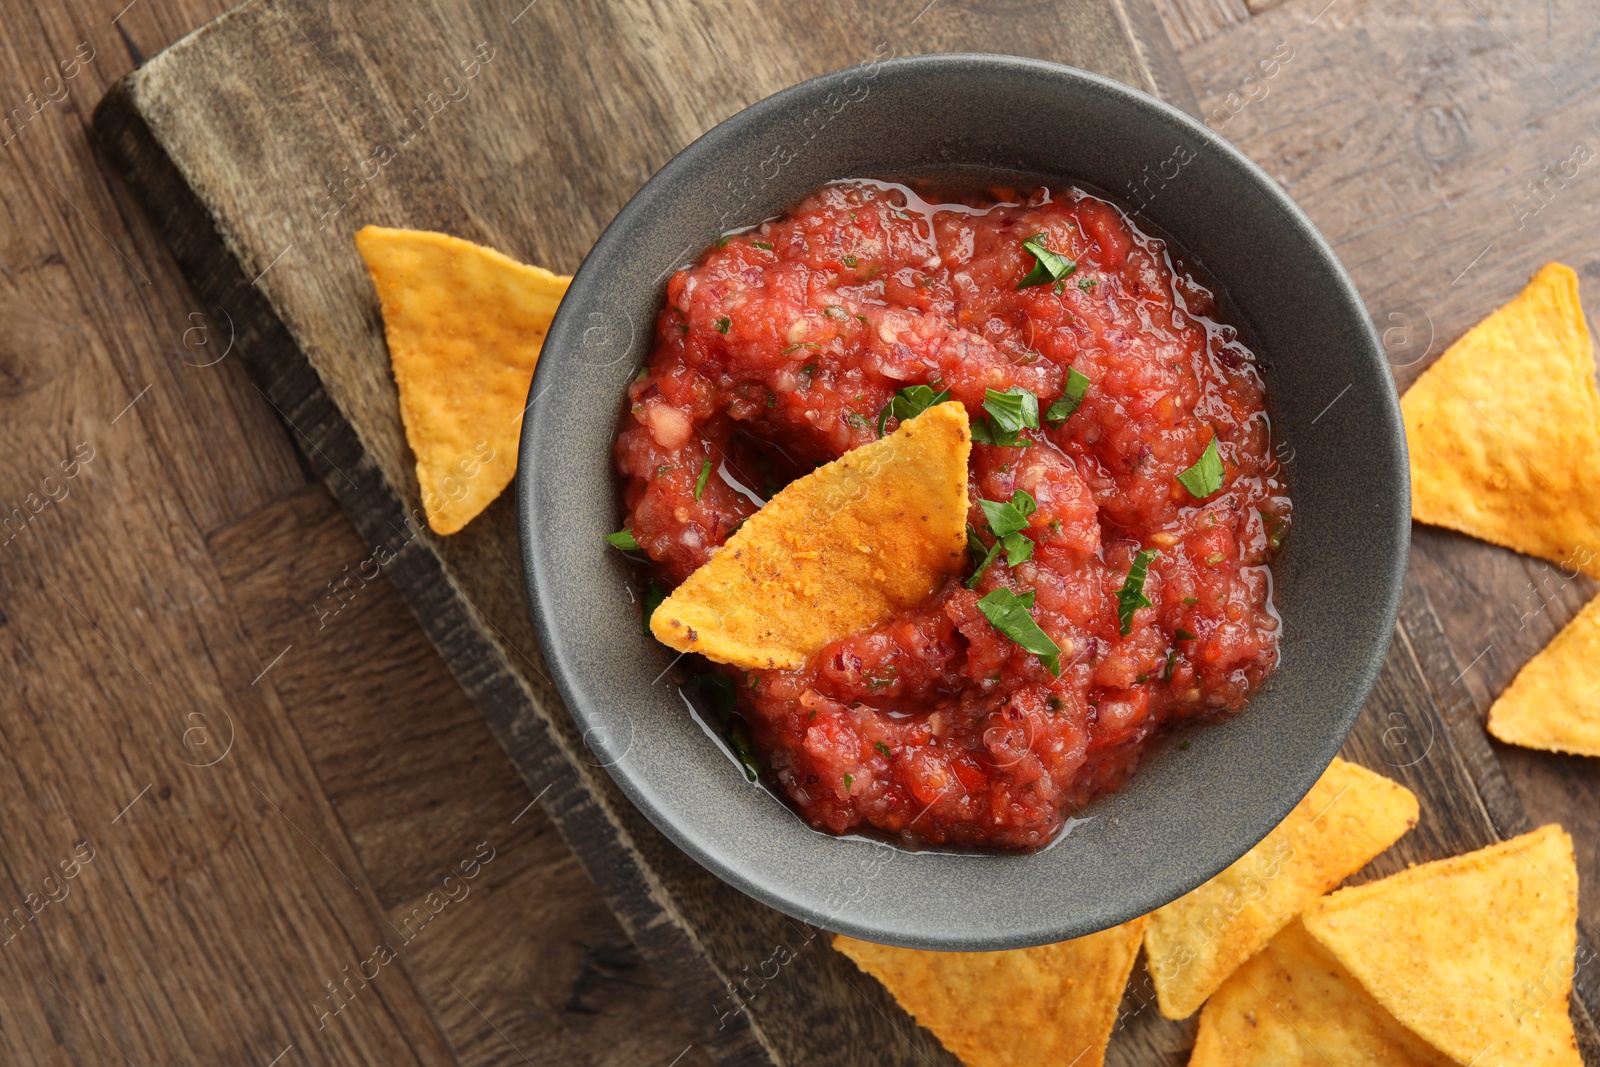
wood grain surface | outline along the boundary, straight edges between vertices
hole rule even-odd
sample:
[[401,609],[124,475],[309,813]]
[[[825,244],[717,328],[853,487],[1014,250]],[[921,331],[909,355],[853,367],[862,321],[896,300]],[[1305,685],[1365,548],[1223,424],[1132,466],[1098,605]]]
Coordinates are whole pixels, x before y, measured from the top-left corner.
[[[684,138],[750,99],[817,69],[872,59],[875,47],[990,47],[1099,66],[1123,52],[1095,39],[1022,33],[1014,15],[1054,6],[942,2],[885,13],[844,5],[749,9],[687,4],[509,4],[464,21],[456,7],[257,5],[254,48],[216,71],[211,106],[256,108],[245,73],[273,74],[272,126],[228,130],[227,152],[260,169],[308,128],[344,148],[285,179],[264,206],[306,212],[266,247],[217,245],[201,204],[123,109],[108,153],[167,199],[148,217],[90,144],[88,109],[123,73],[223,11],[205,0],[37,8],[0,0],[0,211],[0,432],[9,448],[0,501],[31,514],[0,535],[4,891],[31,917],[0,948],[0,1048],[10,1063],[700,1063],[780,1060],[803,1016],[737,1044],[714,1038],[723,991],[692,960],[727,948],[683,940],[696,921],[636,874],[672,863],[644,846],[613,870],[573,856],[543,808],[601,831],[625,816],[564,792],[529,759],[549,742],[503,722],[495,730],[518,775],[476,710],[528,699],[488,674],[453,678],[431,646],[512,622],[484,651],[537,675],[522,609],[449,583],[453,573],[505,563],[491,542],[511,533],[504,501],[445,564],[419,544],[375,581],[358,577],[376,542],[412,544],[379,466],[315,380],[294,374],[304,322],[283,318],[263,281],[296,262],[289,229],[380,221],[447,226],[533,260],[570,268],[621,200]],[[1529,190],[1596,133],[1595,16],[1571,3],[1437,5],[1159,0],[1201,110],[1304,204],[1350,267],[1386,340],[1401,385],[1548,257],[1600,278],[1591,174]],[[1424,794],[1424,824],[1363,877],[1534,822],[1562,821],[1578,838],[1586,931],[1599,923],[1595,763],[1490,745],[1481,729],[1489,700],[1595,590],[1591,582],[1467,539],[1419,527],[1399,639],[1348,753]],[[950,1062],[861,975],[837,966],[814,931],[773,923],[733,959],[758,968],[774,936],[797,948],[800,962],[748,1007],[849,995],[858,1007],[821,1027],[835,1062]],[[492,32],[514,42],[413,135],[379,180],[329,192],[439,86],[439,71]],[[1182,1063],[1188,1029],[1159,1023],[1137,973],[1110,1062]],[[484,102],[509,57],[579,87],[565,100]],[[701,61],[702,95],[683,101],[661,69],[685,54]],[[1155,61],[1122,77],[1184,99],[1155,45]],[[328,990],[369,963],[380,940],[398,950],[371,981]],[[569,233],[549,225],[549,204],[592,199]],[[548,42],[606,45],[604,63],[562,60]],[[487,125],[542,133],[483,150]],[[381,517],[353,528],[311,476],[326,477],[347,512]],[[610,918],[620,887],[657,906]],[[1148,10],[1117,4],[1117,24],[1148,30]],[[1268,79],[1257,66],[1287,42],[1295,55]],[[993,10],[1012,19],[1008,36],[979,39]],[[380,351],[370,310],[356,352]],[[89,855],[70,882],[59,865]],[[433,619],[425,637],[406,607]],[[416,591],[445,583],[437,603]]]

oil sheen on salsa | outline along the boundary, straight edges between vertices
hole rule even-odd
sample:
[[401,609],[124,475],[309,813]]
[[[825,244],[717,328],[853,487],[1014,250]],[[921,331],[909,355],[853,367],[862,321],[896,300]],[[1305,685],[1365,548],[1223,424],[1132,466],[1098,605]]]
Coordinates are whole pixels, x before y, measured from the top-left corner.
[[[1217,321],[1215,297],[1165,241],[1146,234],[1117,206],[1079,190],[991,190],[929,202],[906,186],[857,179],[823,187],[781,217],[723,239],[670,279],[648,362],[631,386],[615,450],[628,529],[669,589],[707,561],[740,523],[790,480],[879,437],[880,417],[899,391],[922,384],[965,405],[981,441],[993,427],[993,394],[1023,389],[1037,400],[1039,428],[1022,427],[1013,446],[974,442],[969,469],[971,556],[967,569],[923,604],[828,646],[799,670],[742,670],[710,664],[730,681],[757,765],[806,821],[826,833],[871,832],[907,845],[1029,849],[1047,845],[1071,812],[1128,779],[1145,744],[1166,725],[1238,711],[1275,667],[1280,628],[1267,564],[1288,530],[1290,503],[1272,448],[1262,375],[1234,329]],[[1059,673],[989,622],[978,601],[998,589],[1032,601],[1026,611],[1060,650]],[[1032,500],[1018,562],[1002,549],[973,584],[970,579],[995,538],[980,501]],[[1197,465],[1214,439],[1223,474],[1218,488],[1199,499],[1178,477]],[[1129,586],[1140,557],[1149,563],[1141,591]],[[1046,264],[1024,242],[1058,257]],[[1076,411],[1068,399],[1088,379]]]

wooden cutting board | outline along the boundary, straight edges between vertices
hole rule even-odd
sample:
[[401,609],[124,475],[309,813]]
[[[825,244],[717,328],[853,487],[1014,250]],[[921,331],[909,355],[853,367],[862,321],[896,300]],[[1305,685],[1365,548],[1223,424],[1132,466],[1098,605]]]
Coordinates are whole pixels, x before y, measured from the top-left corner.
[[[912,2],[561,0],[405,4],[251,0],[157,56],[106,96],[95,117],[101,143],[162,227],[185,271],[365,540],[395,554],[385,569],[654,970],[668,979],[679,1007],[717,1063],[731,1064],[953,1063],[876,985],[827,947],[825,933],[787,919],[726,887],[679,853],[630,806],[589,754],[551,687],[525,610],[510,494],[454,538],[436,538],[424,528],[373,294],[349,235],[367,223],[445,230],[497,247],[522,260],[572,272],[604,225],[644,180],[692,138],[743,106],[810,75],[887,56],[934,51],[993,51],[1035,56],[1098,70],[1197,112],[1197,103],[1152,10],[1136,0]],[[1372,874],[1481,846],[1527,825],[1475,719],[1447,684],[1459,669],[1422,582],[1409,582],[1397,641],[1345,754],[1404,782],[1422,798],[1423,823],[1372,868]],[[1159,1019],[1142,970],[1131,985],[1110,1062],[1182,1063],[1191,1028]],[[1573,1018],[1598,1063],[1593,980],[1582,972]]]

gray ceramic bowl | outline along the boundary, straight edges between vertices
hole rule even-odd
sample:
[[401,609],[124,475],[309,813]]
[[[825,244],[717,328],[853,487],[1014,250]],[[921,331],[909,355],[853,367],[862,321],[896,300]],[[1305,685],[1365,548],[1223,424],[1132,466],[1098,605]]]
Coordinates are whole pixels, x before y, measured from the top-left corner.
[[[1146,95],[1082,71],[1007,56],[949,55],[893,60],[820,77],[763,100],[709,131],[656,174],[609,225],[573,281],[543,348],[521,444],[518,504],[528,597],[553,677],[598,761],[662,833],[719,877],[763,902],[811,924],[885,943],[936,949],[995,949],[1053,942],[1098,930],[1154,909],[1203,882],[1251,848],[1305,795],[1340,746],[1372,686],[1392,633],[1410,536],[1407,461],[1396,396],[1379,343],[1353,286],[1315,228],[1270,178],[1202,125]],[[1129,183],[1139,183],[1145,218],[1172,236],[1222,286],[1267,368],[1274,432],[1292,480],[1295,525],[1274,574],[1284,626],[1280,667],[1242,715],[1185,733],[1190,745],[1157,744],[1127,789],[1094,802],[1048,850],[1028,855],[910,852],[867,839],[816,833],[774,796],[750,784],[691,711],[668,669],[674,655],[642,632],[630,563],[601,539],[620,523],[611,447],[626,385],[645,358],[666,278],[725,231],[775,215],[824,182],[847,177],[903,178],[955,170],[981,179],[1015,171],[1098,188],[1135,207]]]

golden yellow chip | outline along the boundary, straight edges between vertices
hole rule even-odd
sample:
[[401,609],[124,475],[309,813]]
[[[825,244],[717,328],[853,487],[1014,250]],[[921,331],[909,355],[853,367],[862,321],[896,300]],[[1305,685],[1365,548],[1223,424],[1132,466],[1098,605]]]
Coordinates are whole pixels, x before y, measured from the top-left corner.
[[1401,401],[1410,457],[1413,518],[1445,527],[1600,577],[1600,402],[1590,337],[1579,301],[1577,276],[1567,267],[1553,263],[1543,268],[1517,297],[1472,328],[1420,376]]
[[354,235],[378,293],[406,437],[415,456],[421,495],[430,527],[440,534],[456,533],[499,495],[515,473],[520,428],[529,386],[546,332],[571,278],[521,264],[491,249],[439,233],[366,226]]
[[1206,1003],[1188,1067],[1448,1067],[1453,1062],[1406,1029],[1365,991],[1343,966],[1311,937],[1298,919],[1290,922],[1266,947],[1237,970]]
[[1600,597],[1591,601],[1545,648],[1524,666],[1508,689],[1495,702],[1489,711],[1488,728],[1492,735],[1508,743],[1566,753],[1600,756]]
[[970,422],[962,404],[948,401],[902,423],[893,434],[857,449],[795,481],[779,492],[655,610],[650,625],[655,636],[670,647],[745,668],[797,668],[827,643],[866,628],[898,610],[926,599],[947,576],[958,573],[964,564]]
[[1144,940],[1160,1012],[1168,1018],[1185,1018],[1198,1009],[1235,969],[1262,948],[1296,915],[1399,838],[1417,822],[1418,806],[1415,796],[1403,786],[1355,764],[1336,758],[1312,789],[1268,836],[1214,879],[1152,913]]
[[1558,826],[1552,825],[1463,856],[1421,865],[1380,881],[1335,892],[1304,912],[1303,924],[1398,1021],[1461,1064],[1488,1067],[1516,1064],[1531,1067],[1581,1067],[1568,1012],[1576,943],[1577,875],[1570,837]]
[[1058,944],[1018,950],[964,953],[932,952],[888,947],[836,935],[833,946],[878,980],[915,1019],[969,1067],[1015,1067],[1020,1064],[1101,1067],[1127,980],[1135,959],[1145,920],[1143,916],[1120,926]]

